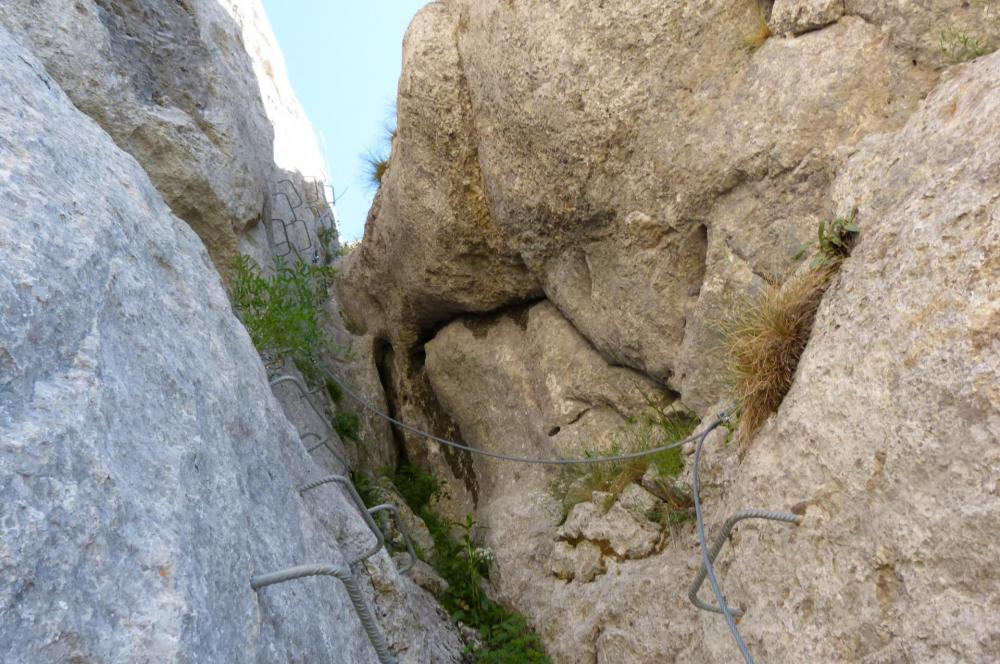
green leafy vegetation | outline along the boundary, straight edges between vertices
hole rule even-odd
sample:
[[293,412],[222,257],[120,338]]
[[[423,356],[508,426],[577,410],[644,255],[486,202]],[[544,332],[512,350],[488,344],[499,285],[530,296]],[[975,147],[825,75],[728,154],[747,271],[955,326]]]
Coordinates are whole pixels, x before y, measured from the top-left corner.
[[342,410],[335,415],[333,419],[334,430],[342,440],[351,440],[355,442],[360,442],[360,421],[356,413],[350,411]]
[[334,404],[341,404],[344,395],[343,390],[337,382],[329,378],[326,378],[325,383],[325,387],[328,395]]
[[[301,262],[293,266],[276,258],[274,274],[266,276],[249,256],[239,254],[233,263],[234,275],[232,293],[234,307],[247,329],[259,353],[289,356],[310,386],[323,388],[335,404],[340,404],[343,398],[342,387],[322,372],[315,359],[321,352],[335,352],[335,345],[325,330],[323,308],[336,271],[329,266],[316,266]],[[341,438],[360,443],[360,424],[357,414],[341,409],[332,418],[332,426]]]
[[545,664],[549,662],[540,640],[523,617],[502,607],[491,600],[482,588],[489,576],[489,553],[476,546],[474,536],[476,524],[470,514],[463,523],[446,520],[432,508],[433,501],[442,489],[440,481],[411,465],[404,465],[390,478],[409,506],[426,524],[434,542],[434,552],[429,562],[448,583],[449,588],[439,599],[452,618],[477,630],[483,645],[469,653],[479,664]]
[[336,229],[332,227],[324,227],[319,228],[317,232],[318,238],[324,252],[324,260],[327,265],[332,262],[333,254],[330,249],[338,235]]
[[364,504],[370,508],[383,503],[383,497],[380,489],[376,481],[369,475],[363,472],[352,472],[351,478]]
[[952,29],[942,30],[940,37],[940,51],[947,60],[954,63],[967,62],[987,54],[993,50],[979,39],[966,33]]
[[860,231],[856,221],[858,211],[856,207],[848,217],[837,218],[827,226],[824,222],[820,222],[818,229],[818,253],[813,263],[813,268],[820,268],[838,264],[850,254],[859,235]]
[[856,222],[857,209],[850,216],[819,224],[816,253],[810,267],[799,271],[781,283],[769,283],[759,293],[736,304],[729,316],[721,325],[724,341],[726,360],[734,397],[737,403],[739,422],[735,438],[742,443],[748,443],[770,415],[777,410],[792,384],[799,360],[807,344],[822,297],[843,261],[850,253],[859,236],[860,230]]
[[[679,447],[647,456],[621,461],[602,463],[589,466],[567,466],[550,486],[550,493],[562,502],[565,514],[576,504],[590,500],[595,491],[608,492],[614,500],[630,483],[639,481],[650,467],[655,467],[658,477],[666,483],[684,470],[683,452]],[[667,445],[691,436],[698,420],[685,413],[667,410],[667,406],[647,397],[647,409],[638,416],[629,418],[623,427],[613,434],[610,446],[600,451],[587,451],[584,455],[594,458],[643,451]],[[678,494],[674,505],[667,506],[685,510],[690,506],[687,499]]]
[[327,290],[334,276],[333,269],[301,263],[292,266],[280,259],[276,259],[274,275],[264,276],[258,265],[248,256],[239,254],[234,261],[233,303],[259,353],[287,353],[300,368],[311,366],[313,354],[322,349],[332,349],[334,345],[322,327],[322,306],[327,297]]

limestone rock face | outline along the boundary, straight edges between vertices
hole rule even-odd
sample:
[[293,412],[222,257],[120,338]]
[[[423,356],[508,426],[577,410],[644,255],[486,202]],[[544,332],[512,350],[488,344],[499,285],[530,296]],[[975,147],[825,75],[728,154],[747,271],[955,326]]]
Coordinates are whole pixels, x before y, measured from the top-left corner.
[[[1000,594],[995,562],[1000,511],[1000,190],[1000,55],[996,54],[949,72],[902,131],[864,141],[839,173],[833,189],[838,200],[858,207],[863,237],[824,301],[792,389],[775,419],[755,440],[722,507],[709,506],[721,516],[739,505],[806,503],[806,522],[792,534],[771,531],[739,539],[726,584],[733,597],[750,603],[741,627],[762,658],[771,661],[990,661],[1000,649],[1000,630],[992,616]],[[721,622],[704,623],[715,657],[730,651]]]
[[[898,128],[932,84],[935,71],[897,48],[891,32],[855,16],[830,16],[831,26],[794,38],[773,37],[753,52],[743,46],[758,20],[751,3],[715,2],[696,8],[644,0],[604,7],[586,3],[455,1],[432,4],[417,17],[407,38],[399,101],[399,128],[389,173],[369,220],[362,249],[346,269],[340,298],[365,329],[391,339],[399,352],[427,339],[419,333],[463,311],[479,311],[514,302],[540,290],[609,361],[639,370],[679,391],[687,405],[701,412],[721,396],[714,326],[730,296],[794,268],[793,256],[835,208],[830,189],[840,153],[867,134]],[[456,204],[455,190],[475,192],[475,215],[464,198]],[[523,266],[505,275],[496,271],[498,264]]]
[[[733,512],[751,506],[804,513],[802,526],[742,523],[717,563],[728,596],[747,611],[739,625],[759,660],[781,662],[989,662],[1000,649],[1000,638],[989,610],[999,602],[993,533],[1000,530],[1000,333],[1000,144],[1000,54],[952,68],[942,41],[949,30],[995,46],[1000,37],[989,3],[777,0],[770,14],[772,37],[751,49],[748,38],[760,27],[751,3],[607,3],[453,0],[433,4],[418,17],[408,37],[393,165],[341,286],[353,319],[391,349],[389,398],[406,420],[477,447],[522,456],[569,455],[600,443],[635,403],[629,382],[672,390],[701,415],[713,413],[726,390],[716,324],[733,299],[795,269],[797,250],[814,239],[818,224],[857,207],[862,240],[829,288],[791,391],[779,411],[746,451],[726,446],[724,429],[711,435],[702,474],[710,534]],[[547,492],[550,471],[469,457],[460,468],[421,442],[424,464],[448,480],[455,513],[474,509],[493,557],[492,580],[496,598],[527,614],[556,662],[729,661],[737,653],[722,618],[695,610],[685,593],[698,568],[697,541],[689,524],[644,540],[643,505],[674,490],[648,475],[627,501],[579,504],[564,525],[561,507]],[[499,280],[492,262],[468,273],[470,250],[456,258],[454,246],[493,247],[492,261],[519,260],[518,280]],[[475,153],[477,178],[460,177],[421,141]],[[447,202],[455,185],[480,181],[487,214],[476,217]],[[420,80],[468,98],[459,105],[410,94]],[[400,210],[440,210],[431,227]]]
[[[0,108],[0,285],[0,497],[6,509],[0,523],[0,578],[0,648],[9,662],[64,661],[327,661],[333,652],[345,661],[370,662],[376,658],[343,586],[334,579],[312,579],[253,592],[250,576],[304,563],[346,563],[369,547],[373,536],[346,495],[330,486],[300,499],[297,488],[330,471],[308,457],[294,427],[284,416],[254,347],[232,312],[220,279],[197,235],[170,211],[141,166],[74,105],[36,58],[0,26],[0,97],[15,101]],[[433,597],[399,574],[384,550],[356,571],[390,646],[402,662],[459,661],[464,647]]]
[[[586,452],[606,449],[611,443],[609,434],[624,423],[624,418],[642,409],[646,398],[665,398],[665,394],[656,384],[631,369],[610,366],[560,314],[552,304],[544,302],[491,317],[462,319],[443,328],[427,346],[426,372],[431,385],[444,410],[454,418],[466,443],[474,447],[527,457],[580,456]],[[469,475],[456,478],[437,447],[423,443],[437,476],[448,480],[456,517],[475,507],[487,528],[519,528],[503,515],[504,509],[494,502],[516,499],[521,491],[544,494],[553,475],[551,469],[513,464],[481,457],[469,458]],[[548,498],[543,511],[555,506],[555,501]]]
[[249,576],[306,561],[344,561],[340,544],[317,524],[295,490],[316,472],[268,389],[263,368],[246,334],[232,314],[223,287],[196,235],[171,213],[138,164],[74,106],[40,63],[0,28],[0,94],[18,103],[0,108],[0,235],[3,239],[0,342],[0,488],[5,515],[0,528],[0,603],[0,646],[7,661],[233,661],[322,660],[334,649],[355,662],[374,657],[343,589],[335,583],[310,583],[253,593]]
[[821,28],[834,22],[844,15],[844,0],[776,0],[773,6],[769,23],[771,31],[778,34],[785,34],[796,35]]
[[238,25],[220,3],[210,0],[181,3],[140,0],[115,1],[99,0],[44,0],[40,2],[5,2],[0,9],[0,23],[32,50],[77,107],[97,121],[119,146],[138,160],[174,213],[190,224],[206,244],[220,267],[234,255],[237,235],[261,217],[271,171],[273,131],[262,106],[258,86]]
[[397,131],[387,172],[366,223],[366,241],[343,262],[339,298],[346,315],[375,336],[390,339],[395,349],[408,351],[423,333],[459,312],[492,310],[505,304],[535,296],[540,288],[517,254],[503,240],[492,217],[481,174],[473,109],[463,72],[462,58],[456,38],[462,14],[452,3],[432,3],[416,16],[403,43],[403,69],[397,102]]

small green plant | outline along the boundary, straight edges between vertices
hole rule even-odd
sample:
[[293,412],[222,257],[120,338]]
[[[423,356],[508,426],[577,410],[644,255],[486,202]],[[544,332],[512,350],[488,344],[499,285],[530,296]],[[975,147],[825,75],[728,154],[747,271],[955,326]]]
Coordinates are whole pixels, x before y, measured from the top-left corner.
[[360,422],[356,413],[349,411],[340,411],[333,417],[333,426],[335,431],[342,440],[351,440],[356,442],[360,442]]
[[947,60],[954,63],[960,63],[970,61],[987,54],[993,50],[979,39],[968,34],[954,29],[942,30],[940,37],[940,51]]
[[322,350],[334,350],[334,344],[324,330],[322,308],[334,275],[333,269],[301,263],[292,266],[280,259],[276,259],[274,274],[270,276],[263,275],[258,265],[247,255],[238,255],[233,263],[234,276],[232,290],[233,304],[259,352],[288,354],[311,384],[322,384],[313,357]]
[[539,639],[523,617],[502,607],[491,600],[483,590],[483,586],[489,575],[490,554],[475,544],[474,534],[476,523],[470,514],[463,522],[450,521],[440,516],[432,507],[433,501],[442,489],[440,481],[411,465],[403,465],[391,478],[397,489],[412,510],[423,519],[434,541],[434,552],[430,562],[435,569],[448,583],[448,589],[439,599],[454,621],[462,622],[478,631],[484,647],[468,652],[479,664],[548,664],[549,660]]
[[323,250],[325,264],[329,265],[332,261],[334,254],[331,250],[331,247],[337,238],[338,234],[335,228],[322,226],[318,229],[317,234],[318,238]]
[[[561,472],[559,477],[550,484],[550,493],[560,501],[566,514],[576,504],[590,500],[594,491],[607,492],[613,501],[629,484],[642,478],[651,466],[656,468],[658,476],[664,479],[676,477],[684,470],[683,454],[680,448],[674,448],[654,454],[634,459],[596,464],[589,466],[568,466]],[[648,450],[681,440],[691,435],[697,423],[696,419],[684,413],[668,412],[665,405],[647,397],[647,409],[638,416],[629,418],[623,426],[612,435],[610,446],[600,452],[586,451],[585,456],[595,458]]]
[[756,295],[737,303],[720,327],[724,340],[726,360],[734,398],[737,404],[739,421],[735,439],[747,444],[771,414],[777,410],[791,386],[801,356],[808,342],[822,297],[843,261],[849,255],[859,236],[856,208],[848,217],[836,219],[828,225],[821,222],[818,229],[818,244],[815,257],[808,269],[803,269],[781,283],[769,283]]
[[858,211],[856,207],[848,217],[837,218],[827,226],[824,222],[820,222],[818,229],[818,253],[813,263],[815,269],[837,264],[849,255],[859,235],[860,231],[856,221]]
[[351,478],[362,500],[367,507],[373,507],[384,502],[382,494],[376,481],[369,475],[363,472],[352,472]]
[[328,395],[333,403],[338,405],[341,404],[344,395],[343,390],[337,382],[327,377],[325,380],[325,387]]

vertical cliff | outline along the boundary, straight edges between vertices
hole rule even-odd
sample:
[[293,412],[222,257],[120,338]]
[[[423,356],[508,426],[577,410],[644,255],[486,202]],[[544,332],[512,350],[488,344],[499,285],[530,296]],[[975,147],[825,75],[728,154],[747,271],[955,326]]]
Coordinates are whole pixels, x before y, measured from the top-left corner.
[[[368,550],[374,538],[348,492],[331,484],[300,497],[299,488],[320,476],[350,472],[324,449],[308,454],[309,432],[329,430],[329,449],[343,456],[348,452],[322,411],[317,423],[302,418],[309,410],[299,393],[268,384],[291,367],[265,366],[232,308],[223,284],[238,251],[269,269],[275,257],[325,263],[338,249],[322,154],[286,77],[280,53],[258,1],[122,2],[45,0],[0,5],[0,162],[0,312],[0,497],[0,645],[5,661],[375,661],[375,652],[343,585],[334,578],[308,579],[253,592],[250,576],[308,562],[344,566]],[[353,569],[379,630],[400,662],[459,661],[464,645],[434,599],[408,578],[383,548]],[[376,369],[355,364],[345,374],[363,386]],[[332,314],[326,334],[341,336],[335,304],[326,303]]]

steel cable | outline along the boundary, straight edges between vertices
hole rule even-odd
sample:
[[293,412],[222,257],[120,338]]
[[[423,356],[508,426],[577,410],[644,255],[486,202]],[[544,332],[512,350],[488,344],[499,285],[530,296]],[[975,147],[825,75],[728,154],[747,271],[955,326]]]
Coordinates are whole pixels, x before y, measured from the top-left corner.
[[364,408],[385,420],[421,437],[446,446],[482,456],[511,462],[540,465],[591,465],[635,459],[653,455],[694,442],[723,422],[721,417],[711,424],[706,432],[664,445],[640,451],[615,455],[565,459],[553,458],[548,459],[507,455],[464,445],[435,435],[403,422],[380,410],[345,385],[343,380],[324,367],[320,369],[331,379],[338,383],[343,392]]
[[723,415],[708,429],[701,434],[696,447],[692,479],[692,489],[696,515],[697,531],[704,567],[714,594],[721,610],[725,617],[728,627],[742,654],[746,664],[753,664],[753,658],[739,631],[732,613],[727,603],[716,576],[707,544],[703,513],[700,497],[700,484],[699,469],[701,456],[705,440],[710,432],[722,421]]

